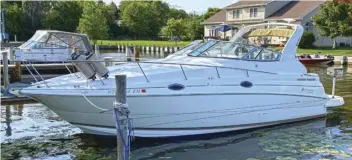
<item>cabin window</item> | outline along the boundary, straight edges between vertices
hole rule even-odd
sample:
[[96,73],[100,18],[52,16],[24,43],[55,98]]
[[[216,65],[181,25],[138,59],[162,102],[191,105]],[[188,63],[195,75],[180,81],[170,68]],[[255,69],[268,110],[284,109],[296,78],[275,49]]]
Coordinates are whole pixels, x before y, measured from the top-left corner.
[[257,8],[250,8],[250,17],[257,17]]
[[281,56],[281,53],[265,49],[258,48],[253,52],[252,52],[249,54],[244,59],[248,60],[265,61],[275,61],[280,60]]
[[240,10],[233,10],[233,19],[239,19],[240,17]]
[[280,52],[277,52],[266,48],[243,44],[230,42],[221,41],[209,40],[202,45],[195,49],[190,53],[187,55],[192,56],[206,57],[217,58],[226,58],[239,59],[251,61],[276,61],[280,60],[281,54]]

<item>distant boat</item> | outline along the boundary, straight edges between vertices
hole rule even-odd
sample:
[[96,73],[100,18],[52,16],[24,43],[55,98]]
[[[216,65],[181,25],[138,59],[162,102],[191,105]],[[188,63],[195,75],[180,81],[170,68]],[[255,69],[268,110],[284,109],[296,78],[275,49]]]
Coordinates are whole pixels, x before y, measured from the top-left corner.
[[298,58],[298,59],[302,64],[307,65],[311,65],[315,64],[320,65],[327,65],[333,63],[334,57],[329,55],[322,57],[318,55],[316,55],[313,57],[312,57],[309,55],[301,55],[296,57]]
[[83,34],[67,32],[60,31],[54,30],[38,30],[28,41],[24,43],[20,46],[14,49],[14,59],[17,60],[27,61],[60,62],[67,61],[70,56],[73,52],[74,48],[78,49],[80,54],[84,54],[88,52],[93,52],[87,35]]

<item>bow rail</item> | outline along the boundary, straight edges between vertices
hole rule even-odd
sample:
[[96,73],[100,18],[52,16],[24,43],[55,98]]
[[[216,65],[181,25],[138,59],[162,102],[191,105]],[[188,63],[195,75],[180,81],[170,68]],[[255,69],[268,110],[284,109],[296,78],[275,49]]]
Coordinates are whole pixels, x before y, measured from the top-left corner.
[[[152,64],[171,65],[180,66],[180,68],[182,72],[185,79],[186,80],[188,80],[187,75],[185,71],[184,66],[205,67],[214,68],[215,73],[217,78],[221,78],[221,76],[219,72],[219,69],[231,69],[245,71],[245,75],[249,78],[249,72],[253,72],[271,74],[277,74],[277,73],[251,69],[232,67],[225,66],[211,65],[196,64],[178,63],[160,62],[152,61],[137,61],[131,62],[116,60],[112,60],[108,59],[110,60],[72,60],[62,61],[66,68],[70,74],[74,74],[78,79],[82,76],[77,76],[76,72],[72,72],[67,66],[66,64],[68,63],[79,62],[113,62],[115,65],[120,64],[137,64],[147,83],[151,82],[149,81],[147,74],[144,72],[143,65],[140,64]],[[50,88],[50,87],[43,77],[40,74],[37,69],[36,70],[33,64],[32,66],[33,63],[44,62],[49,62],[51,61],[30,60],[14,60],[11,62],[22,62],[25,66],[26,64],[26,68],[36,81],[37,82],[39,82],[39,80],[35,78],[35,74],[37,74],[47,87]],[[29,68],[27,65],[29,65],[35,72],[36,73],[31,72]],[[99,79],[102,83],[104,86],[103,78],[102,80],[99,76]]]

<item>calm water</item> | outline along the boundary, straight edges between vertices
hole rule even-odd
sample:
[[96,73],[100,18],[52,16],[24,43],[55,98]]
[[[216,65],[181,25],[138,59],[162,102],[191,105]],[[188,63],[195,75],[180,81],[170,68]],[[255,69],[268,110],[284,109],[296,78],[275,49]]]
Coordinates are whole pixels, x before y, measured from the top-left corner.
[[[344,97],[346,103],[343,107],[329,111],[328,117],[324,118],[261,129],[213,135],[205,137],[191,137],[187,139],[160,140],[148,139],[136,139],[132,145],[132,159],[150,160],[155,159],[191,159],[214,160],[238,160],[273,159],[277,160],[282,159],[286,160],[303,159],[311,160],[326,159],[352,159],[352,68],[345,68],[344,77],[339,79],[337,83],[337,94]],[[26,104],[22,105],[1,106],[1,159],[57,159],[61,160],[68,159],[116,159],[116,139],[82,134],[80,130],[64,121],[46,107],[40,104]],[[326,67],[310,67],[308,71],[319,73],[326,89],[327,94],[331,92],[331,83],[332,79],[326,75]]]

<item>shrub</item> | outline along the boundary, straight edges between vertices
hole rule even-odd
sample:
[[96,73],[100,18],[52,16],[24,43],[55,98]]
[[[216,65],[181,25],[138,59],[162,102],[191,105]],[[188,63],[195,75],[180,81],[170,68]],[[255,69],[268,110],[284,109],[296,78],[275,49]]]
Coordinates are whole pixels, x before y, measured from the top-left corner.
[[315,45],[312,44],[316,41],[314,34],[311,32],[305,31],[303,34],[303,35],[300,41],[299,46],[301,48],[311,48]]

